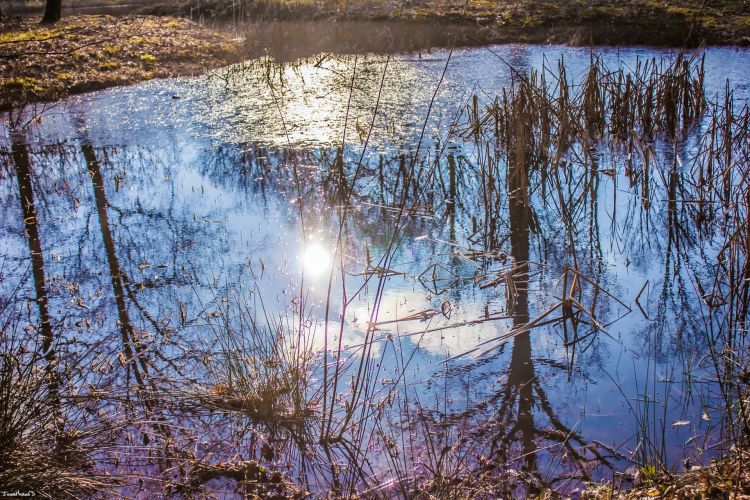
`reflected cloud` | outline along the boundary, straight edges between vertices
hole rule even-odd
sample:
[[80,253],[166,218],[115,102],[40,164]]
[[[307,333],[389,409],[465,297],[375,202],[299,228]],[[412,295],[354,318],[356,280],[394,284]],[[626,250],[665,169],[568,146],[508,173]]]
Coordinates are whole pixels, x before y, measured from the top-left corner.
[[[383,294],[377,314],[373,316],[376,332],[376,338],[386,339],[390,336],[403,338],[416,347],[420,347],[432,355],[443,356],[460,354],[475,348],[484,342],[497,337],[510,329],[510,320],[501,320],[485,322],[475,322],[485,317],[486,312],[483,304],[475,301],[457,303],[453,301],[446,301],[436,304],[429,296],[422,292],[403,290],[388,290]],[[353,309],[349,317],[353,326],[361,332],[366,332],[371,316],[371,308],[366,304]]]
[[[349,321],[345,321],[342,328],[341,322],[328,320],[327,345],[326,340],[325,321],[319,320],[309,332],[308,337],[305,341],[308,348],[315,352],[319,352],[327,349],[330,353],[338,350],[339,340],[341,337],[341,346],[343,352],[351,354],[359,354],[365,346],[366,332],[361,330]],[[380,355],[382,347],[380,342],[372,342],[372,347],[369,353],[371,357],[376,357]]]

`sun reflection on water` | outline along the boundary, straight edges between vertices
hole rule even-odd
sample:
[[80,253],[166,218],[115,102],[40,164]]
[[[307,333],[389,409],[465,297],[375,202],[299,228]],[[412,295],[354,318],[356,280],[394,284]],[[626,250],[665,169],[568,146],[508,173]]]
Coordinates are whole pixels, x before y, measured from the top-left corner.
[[330,270],[333,260],[331,252],[318,242],[310,242],[305,247],[302,258],[304,270],[307,274],[313,277],[318,277]]

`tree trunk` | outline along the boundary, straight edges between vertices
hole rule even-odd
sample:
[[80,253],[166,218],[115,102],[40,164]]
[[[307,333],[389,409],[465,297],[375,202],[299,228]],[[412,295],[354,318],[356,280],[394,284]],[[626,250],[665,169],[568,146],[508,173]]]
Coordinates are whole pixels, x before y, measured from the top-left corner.
[[46,4],[44,16],[41,23],[54,23],[60,20],[61,16],[62,0],[46,0]]

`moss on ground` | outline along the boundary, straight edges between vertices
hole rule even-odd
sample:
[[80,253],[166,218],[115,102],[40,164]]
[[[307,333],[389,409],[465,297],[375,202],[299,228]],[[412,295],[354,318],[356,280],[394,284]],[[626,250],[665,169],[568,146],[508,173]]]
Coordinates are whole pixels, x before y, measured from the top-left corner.
[[148,16],[68,16],[52,27],[38,25],[38,19],[32,18],[0,24],[0,109],[8,109],[36,101],[50,101],[72,94],[156,78],[199,74],[237,60],[240,43],[227,35],[213,31],[185,19]]

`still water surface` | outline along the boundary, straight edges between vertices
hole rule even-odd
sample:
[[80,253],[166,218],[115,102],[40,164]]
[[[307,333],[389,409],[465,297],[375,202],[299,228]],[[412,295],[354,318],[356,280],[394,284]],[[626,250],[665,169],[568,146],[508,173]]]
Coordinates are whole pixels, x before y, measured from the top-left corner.
[[[374,402],[394,386],[424,408],[453,416],[457,426],[510,460],[516,457],[546,478],[565,476],[565,466],[547,450],[530,459],[529,451],[568,439],[596,475],[611,476],[596,457],[605,454],[615,469],[625,470],[647,437],[658,444],[668,465],[679,468],[685,459],[706,460],[718,438],[718,416],[712,412],[711,369],[703,363],[708,348],[701,319],[705,311],[693,278],[706,272],[716,251],[710,238],[692,243],[679,266],[670,258],[665,178],[653,179],[651,205],[644,208],[640,190],[621,172],[621,158],[603,157],[599,168],[616,170],[614,175],[601,174],[594,200],[575,222],[578,266],[585,278],[581,293],[605,331],[581,324],[583,341],[566,348],[562,322],[553,322],[501,342],[490,342],[553,307],[564,293],[566,267],[571,263],[565,227],[553,209],[551,195],[534,194],[532,220],[519,219],[506,199],[499,202],[497,238],[489,252],[476,237],[476,213],[481,197],[473,142],[458,136],[456,126],[477,94],[480,103],[490,103],[511,83],[514,73],[555,66],[562,57],[574,81],[584,78],[592,53],[587,49],[550,46],[507,45],[456,50],[407,55],[319,56],[281,68],[256,60],[198,77],[157,81],[80,96],[25,111],[39,113],[22,134],[13,134],[5,119],[0,132],[3,166],[0,175],[0,291],[8,299],[19,285],[21,299],[35,296],[19,178],[10,153],[23,146],[29,153],[32,184],[53,326],[71,339],[94,338],[119,330],[125,314],[138,330],[151,333],[164,353],[217,348],[215,332],[203,318],[240,297],[254,310],[279,319],[295,315],[301,304],[311,325],[306,343],[317,351],[325,348],[326,300],[331,276],[327,346],[334,351],[340,339],[348,357],[369,356],[376,360]],[[379,283],[371,271],[393,241],[403,164],[414,156],[419,146],[420,175],[446,175],[451,161],[458,175],[455,209],[448,207],[445,194],[424,190],[410,198],[377,308],[374,303]],[[707,97],[719,98],[729,80],[738,108],[750,98],[748,51],[710,47],[705,52]],[[643,48],[594,50],[609,68],[634,67],[637,59],[669,59],[674,53]],[[528,260],[528,270],[515,293],[493,278]],[[355,183],[339,246],[341,200],[336,194],[343,181]],[[363,355],[369,322],[376,321],[375,340]],[[677,153],[688,164],[691,144],[688,136]],[[389,469],[388,462],[372,453],[373,470]],[[343,146],[343,175],[338,168],[337,151]],[[658,157],[665,168],[673,161],[668,154]]]

